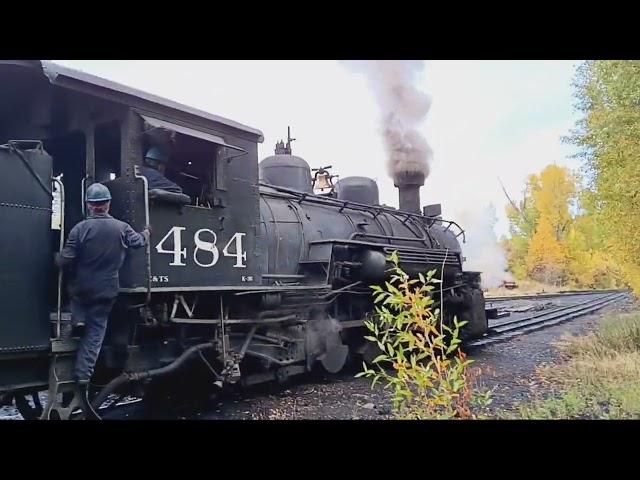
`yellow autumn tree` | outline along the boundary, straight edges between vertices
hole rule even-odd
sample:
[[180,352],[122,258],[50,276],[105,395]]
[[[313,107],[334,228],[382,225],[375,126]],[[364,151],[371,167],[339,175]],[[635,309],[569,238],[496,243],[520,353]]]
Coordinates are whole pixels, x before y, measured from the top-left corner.
[[526,258],[530,243],[535,231],[538,220],[539,213],[534,204],[533,189],[536,188],[538,183],[535,175],[531,175],[528,179],[522,199],[517,202],[511,199],[505,190],[509,202],[506,208],[506,212],[509,223],[509,228],[510,238],[506,240],[505,249],[508,255],[509,268],[517,279],[523,279],[527,277],[527,273]]
[[568,253],[565,245],[560,242],[557,237],[556,228],[548,217],[542,216],[538,224],[529,246],[525,262],[528,276],[532,279],[548,284],[557,285],[564,285],[568,277]]
[[527,181],[523,199],[517,203],[510,198],[507,207],[507,214],[510,224],[511,239],[508,251],[511,269],[518,279],[529,278],[552,284],[563,284],[569,277],[567,269],[569,257],[565,244],[565,239],[572,222],[570,207],[574,201],[576,180],[568,169],[555,165],[549,165],[538,175],[530,175]]
[[597,203],[594,196],[587,190],[580,188],[581,182],[578,176],[566,168],[550,164],[539,175],[532,175],[528,178],[523,199],[517,203],[510,198],[507,208],[511,237],[508,241],[508,249],[510,267],[516,278],[523,279],[527,278],[550,284],[586,288],[612,288],[620,285],[621,269],[611,253],[601,223],[595,214]]
[[535,207],[539,214],[539,218],[549,223],[557,242],[563,241],[573,220],[570,211],[576,191],[576,180],[573,174],[566,168],[555,165],[548,165],[539,176],[534,176],[532,180],[533,184],[532,192]]

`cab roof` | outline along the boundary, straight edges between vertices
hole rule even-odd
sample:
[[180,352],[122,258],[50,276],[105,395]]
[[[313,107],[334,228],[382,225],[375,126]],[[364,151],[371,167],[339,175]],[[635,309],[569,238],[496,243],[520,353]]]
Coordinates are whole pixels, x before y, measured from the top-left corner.
[[194,119],[207,124],[213,128],[218,124],[243,133],[257,143],[262,143],[264,139],[262,131],[242,124],[238,122],[222,117],[185,105],[87,73],[62,66],[49,61],[27,60],[2,60],[0,65],[11,65],[27,67],[41,70],[51,84],[83,93],[104,98],[114,102],[149,111],[168,111],[177,117],[183,117],[187,120]]

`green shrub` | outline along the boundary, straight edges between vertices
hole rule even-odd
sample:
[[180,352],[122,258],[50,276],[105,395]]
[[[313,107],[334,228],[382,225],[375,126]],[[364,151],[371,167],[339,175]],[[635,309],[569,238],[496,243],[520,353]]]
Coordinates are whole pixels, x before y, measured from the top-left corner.
[[472,386],[476,373],[468,368],[472,362],[460,349],[460,328],[467,322],[459,322],[454,317],[452,326],[447,326],[442,310],[433,308],[434,286],[441,282],[434,277],[435,270],[412,280],[398,265],[398,258],[395,252],[389,258],[394,264],[390,281],[381,286],[372,286],[376,306],[374,319],[365,321],[367,329],[373,334],[364,338],[378,345],[381,353],[373,360],[371,369],[363,362],[364,370],[356,376],[372,378],[372,388],[379,381],[385,382],[385,388],[393,388],[393,406],[396,417],[409,419],[458,418],[463,419],[476,418],[473,407],[487,405],[490,401],[490,392],[480,395],[474,394]]

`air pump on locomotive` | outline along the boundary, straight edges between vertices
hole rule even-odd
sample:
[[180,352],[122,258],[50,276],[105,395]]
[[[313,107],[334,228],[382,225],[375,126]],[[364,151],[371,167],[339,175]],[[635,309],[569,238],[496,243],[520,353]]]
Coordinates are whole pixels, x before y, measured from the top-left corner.
[[[334,178],[327,167],[313,170],[291,151],[291,139],[277,144],[275,154],[258,163],[257,144],[264,140],[259,130],[46,61],[0,61],[0,246],[0,401],[14,402],[25,417],[68,418],[74,408],[72,372],[77,342],[71,335],[65,279],[54,267],[53,258],[71,228],[84,217],[84,190],[95,180],[107,184],[113,196],[111,214],[140,230],[148,223],[154,228],[149,248],[130,252],[120,275],[120,294],[114,308],[92,382],[96,407],[109,395],[168,396],[208,394],[226,384],[248,384],[290,377],[319,367],[337,373],[351,355],[372,355],[363,336],[363,320],[373,315],[370,285],[386,279],[389,253],[396,251],[402,268],[412,276],[435,268],[441,278],[445,313],[468,321],[466,337],[484,335],[487,325],[479,273],[464,271],[459,238],[465,234],[455,222],[442,219],[438,204],[420,208],[419,189],[424,179],[411,173],[395,180],[400,194],[400,209],[380,205],[376,182],[364,177]],[[145,178],[139,174],[143,151],[152,145],[172,151],[167,175],[182,186],[184,195],[148,189]],[[40,401],[39,392],[48,392],[45,406]]]

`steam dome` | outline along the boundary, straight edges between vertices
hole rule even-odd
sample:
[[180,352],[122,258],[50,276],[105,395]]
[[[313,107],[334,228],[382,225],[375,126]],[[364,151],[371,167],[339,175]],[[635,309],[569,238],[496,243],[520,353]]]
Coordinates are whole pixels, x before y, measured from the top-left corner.
[[377,183],[372,179],[367,177],[353,176],[340,179],[336,185],[336,189],[338,198],[343,200],[370,205],[379,205],[379,193]]
[[313,193],[312,185],[311,170],[309,164],[303,159],[297,156],[284,154],[276,154],[263,159],[259,164],[259,170],[260,180],[265,183],[272,185],[291,189],[306,193]]

